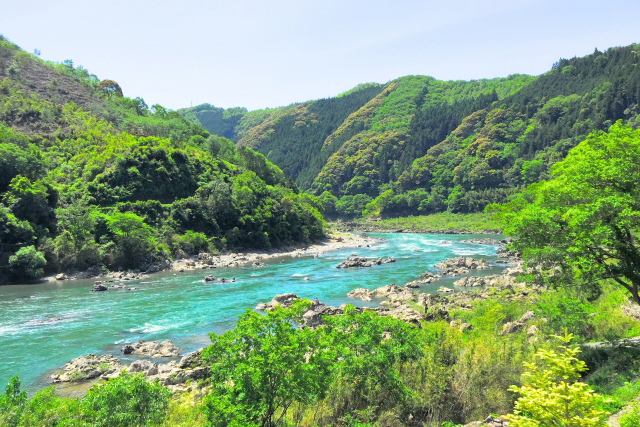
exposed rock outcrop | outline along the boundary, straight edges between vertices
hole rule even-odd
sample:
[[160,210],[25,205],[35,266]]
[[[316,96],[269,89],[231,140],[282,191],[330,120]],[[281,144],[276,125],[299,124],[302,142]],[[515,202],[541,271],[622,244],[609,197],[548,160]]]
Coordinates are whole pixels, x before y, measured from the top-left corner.
[[478,260],[470,257],[456,257],[454,258],[449,258],[435,265],[435,267],[441,270],[442,275],[454,276],[468,273],[472,270],[484,270],[490,268],[486,260],[482,259]]
[[295,301],[300,298],[298,296],[292,293],[286,293],[284,294],[279,294],[274,297],[269,303],[259,303],[255,309],[259,311],[269,311],[273,310],[276,306],[288,307]]
[[348,297],[359,299],[366,301],[370,301],[375,298],[382,298],[399,299],[404,300],[413,298],[412,285],[403,287],[400,287],[395,284],[390,284],[378,288],[372,291],[364,288],[359,288],[352,291],[347,294]]
[[120,360],[110,355],[95,356],[93,353],[73,359],[62,367],[63,372],[52,375],[53,383],[77,381],[92,379],[113,374],[118,372],[124,368]]
[[[516,332],[523,329],[527,322],[534,318],[534,312],[530,310],[523,314],[519,320],[515,322],[508,322],[504,324],[502,330],[501,335],[507,335]],[[535,330],[529,328],[528,333],[529,335],[533,335],[537,331],[537,327]],[[530,331],[533,331],[533,333],[529,334]]]
[[486,276],[471,276],[460,279],[454,282],[454,286],[465,287],[489,286],[493,283],[492,281],[500,277],[499,275],[488,275]]
[[168,387],[172,390],[183,389],[187,380],[197,380],[209,378],[211,374],[209,367],[204,364],[200,357],[202,349],[184,356],[179,362],[173,361],[164,364],[154,363],[148,360],[136,360],[127,367],[118,359],[110,355],[98,356],[91,354],[74,359],[63,366],[64,373],[52,375],[52,379],[54,383],[79,381],[97,378],[107,380],[118,377],[124,370],[130,373],[141,372],[149,382],[158,380],[161,384]]
[[144,355],[152,358],[171,357],[175,357],[179,356],[180,352],[179,348],[169,340],[159,341],[161,342],[151,341],[146,342],[141,340],[135,343],[125,345],[121,350],[124,355],[133,354]]
[[104,272],[102,268],[96,265],[90,267],[85,271],[77,274],[75,278],[81,279],[85,279],[100,276],[104,274]]
[[339,264],[336,268],[345,268],[364,267],[368,267],[390,263],[395,262],[395,259],[391,258],[368,259],[363,257],[354,256],[350,256],[348,259]]
[[513,260],[519,260],[521,259],[520,254],[518,252],[503,248],[498,248],[497,253],[498,257]]
[[483,244],[486,245],[493,245],[497,246],[509,244],[512,241],[509,239],[505,239],[499,240],[491,238],[482,238],[480,239],[467,239],[461,240],[458,242],[465,243]]
[[418,287],[423,284],[427,284],[432,283],[442,278],[442,276],[438,274],[434,274],[430,272],[426,272],[419,275],[417,280],[405,284],[405,287],[413,286]]

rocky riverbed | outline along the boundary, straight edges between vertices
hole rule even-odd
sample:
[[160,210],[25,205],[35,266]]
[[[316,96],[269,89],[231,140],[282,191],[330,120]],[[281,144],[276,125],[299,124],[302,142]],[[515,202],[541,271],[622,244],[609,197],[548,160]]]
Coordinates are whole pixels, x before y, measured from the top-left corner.
[[[124,364],[122,360],[112,355],[102,355],[98,356],[93,354],[78,357],[67,363],[51,376],[53,384],[68,383],[79,383],[94,380],[102,380],[106,381],[118,377],[123,372],[132,373],[141,372],[148,381],[158,381],[173,391],[189,391],[202,386],[196,382],[187,385],[188,380],[201,380],[210,377],[210,370],[203,362],[201,358],[202,349],[184,355],[178,360],[174,360],[164,363],[159,363],[154,360],[146,359],[135,360],[129,365]],[[121,351],[125,354],[134,354],[148,356],[154,359],[159,359],[163,357],[179,357],[180,351],[169,339],[161,342],[140,342],[125,346]]]

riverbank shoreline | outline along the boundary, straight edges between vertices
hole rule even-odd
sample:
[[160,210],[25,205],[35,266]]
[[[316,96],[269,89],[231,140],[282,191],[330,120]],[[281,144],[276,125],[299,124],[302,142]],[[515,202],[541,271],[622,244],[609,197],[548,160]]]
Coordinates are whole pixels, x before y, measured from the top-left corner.
[[463,234],[476,234],[501,235],[501,230],[493,229],[475,230],[459,228],[454,227],[445,229],[438,229],[418,227],[395,227],[382,224],[376,224],[376,222],[365,223],[353,222],[349,222],[340,224],[336,223],[332,224],[337,231],[348,233],[364,233],[371,232],[394,233],[410,233],[433,234],[458,235]]
[[337,232],[328,234],[325,238],[310,244],[302,244],[286,245],[280,248],[267,250],[251,250],[247,252],[232,252],[223,254],[203,253],[173,260],[168,260],[150,267],[145,270],[119,271],[107,271],[97,267],[93,267],[84,272],[68,273],[63,272],[48,276],[35,283],[58,282],[81,279],[106,279],[135,280],[151,274],[163,271],[181,272],[229,267],[236,267],[254,264],[259,265],[264,261],[287,257],[294,258],[306,256],[318,256],[323,253],[331,251],[351,248],[368,247],[378,242],[378,240],[362,234]]

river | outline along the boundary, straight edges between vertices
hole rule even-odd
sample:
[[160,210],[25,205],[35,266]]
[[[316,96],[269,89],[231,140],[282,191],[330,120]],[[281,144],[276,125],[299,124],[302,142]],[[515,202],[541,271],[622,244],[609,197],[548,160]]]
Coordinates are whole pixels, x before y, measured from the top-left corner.
[[[284,257],[268,261],[265,267],[244,267],[182,272],[160,272],[129,283],[135,291],[115,290],[96,293],[90,292],[93,280],[60,281],[33,285],[0,286],[0,388],[4,387],[12,375],[19,374],[24,388],[31,393],[48,384],[51,370],[61,366],[72,358],[90,353],[118,355],[123,344],[140,340],[170,339],[185,353],[206,346],[209,341],[208,332],[220,333],[233,327],[239,314],[261,302],[269,302],[274,295],[289,292],[311,299],[316,298],[329,305],[348,303],[356,305],[377,305],[347,298],[347,292],[360,287],[371,289],[393,282],[401,286],[427,271],[436,272],[433,265],[447,258],[462,255],[496,261],[496,246],[459,242],[464,239],[488,237],[483,235],[442,235],[386,233],[369,233],[382,241],[367,248],[353,248],[327,252],[316,257]],[[353,253],[367,257],[394,257],[397,262],[368,268],[336,269],[336,265]],[[213,273],[218,277],[237,278],[234,283],[207,284],[203,280],[204,276]],[[455,278],[421,286],[420,292],[434,293],[440,285],[451,286]],[[497,265],[491,270],[474,274],[493,274],[503,269]]]

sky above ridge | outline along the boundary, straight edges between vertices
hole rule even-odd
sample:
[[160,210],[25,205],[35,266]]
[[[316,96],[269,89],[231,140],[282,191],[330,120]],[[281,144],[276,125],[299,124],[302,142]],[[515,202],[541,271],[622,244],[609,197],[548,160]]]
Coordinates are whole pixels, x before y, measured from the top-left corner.
[[42,58],[60,62],[69,58],[100,78],[116,80],[128,97],[142,97],[150,105],[157,103],[172,109],[207,103],[226,108],[240,106],[251,110],[334,96],[361,83],[371,82],[383,83],[404,75],[421,74],[445,80],[503,77],[513,73],[539,74],[549,70],[557,59],[588,55],[594,51],[640,42],[640,11],[636,1],[466,0],[457,1],[301,0],[180,0],[81,1],[77,0],[3,0],[0,15],[0,33],[27,51],[40,50]]

